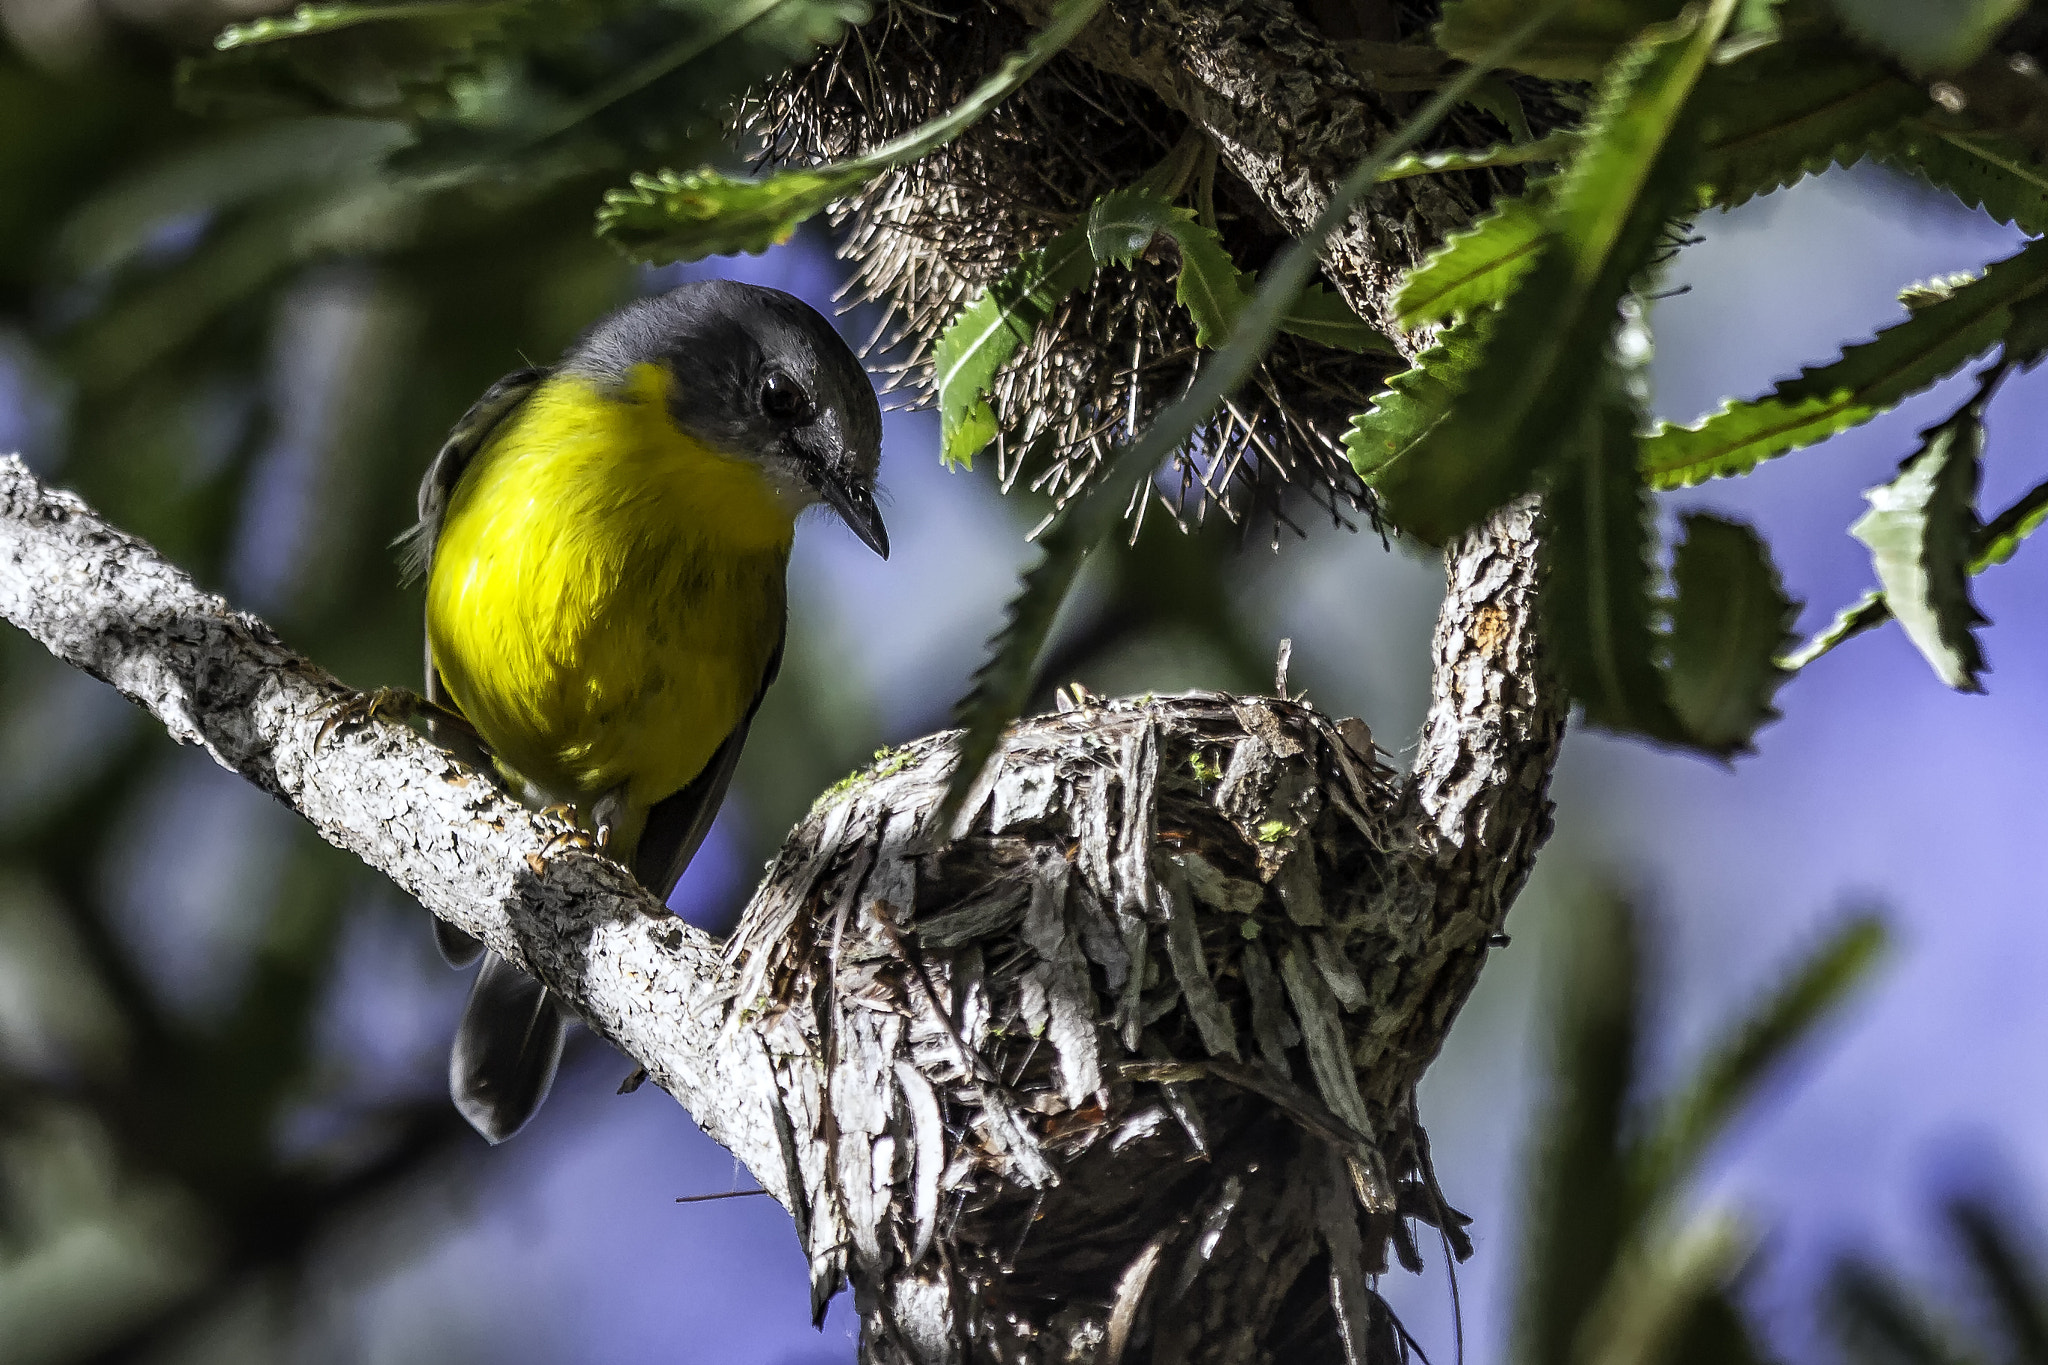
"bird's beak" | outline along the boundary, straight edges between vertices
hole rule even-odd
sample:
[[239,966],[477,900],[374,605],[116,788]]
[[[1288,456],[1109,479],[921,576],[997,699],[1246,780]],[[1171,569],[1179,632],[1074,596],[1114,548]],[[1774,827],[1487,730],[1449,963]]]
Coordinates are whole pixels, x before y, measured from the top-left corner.
[[820,480],[819,490],[824,499],[864,543],[885,560],[889,557],[889,544],[887,532],[871,492],[836,475],[828,473]]

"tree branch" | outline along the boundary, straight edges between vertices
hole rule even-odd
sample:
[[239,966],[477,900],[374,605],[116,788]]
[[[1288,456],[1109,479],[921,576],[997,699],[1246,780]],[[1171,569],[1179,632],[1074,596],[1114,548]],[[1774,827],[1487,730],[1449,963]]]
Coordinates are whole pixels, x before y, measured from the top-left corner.
[[221,764],[297,810],[325,839],[387,875],[433,911],[556,988],[592,1028],[634,1058],[787,1204],[788,1184],[758,1040],[720,1036],[715,1024],[727,981],[717,943],[665,913],[617,864],[575,848],[573,827],[519,806],[496,784],[402,725],[374,717],[328,726],[355,692],[284,645],[260,622],[201,589],[147,545],[101,522],[77,497],[42,486],[17,457],[0,458],[0,613],[66,661],[102,679],[157,718],[178,742],[199,745]]

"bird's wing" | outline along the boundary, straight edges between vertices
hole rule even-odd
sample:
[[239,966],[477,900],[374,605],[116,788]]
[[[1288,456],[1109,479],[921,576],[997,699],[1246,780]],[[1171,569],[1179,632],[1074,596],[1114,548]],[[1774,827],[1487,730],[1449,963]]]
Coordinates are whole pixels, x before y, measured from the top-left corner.
[[[406,581],[424,577],[430,568],[441,525],[454,488],[469,462],[508,415],[518,408],[547,374],[542,368],[527,368],[510,373],[493,384],[459,419],[431,463],[418,491],[418,523],[398,541]],[[430,737],[472,765],[490,769],[490,757],[472,734],[436,720],[431,710],[425,719]],[[476,939],[438,917],[433,922],[438,950],[451,967],[467,966],[483,951]],[[442,683],[428,638],[424,644],[424,695],[432,705],[450,711],[458,710]]]
[[745,716],[720,745],[702,771],[681,790],[651,806],[633,861],[633,873],[645,888],[665,902],[711,828],[733,776],[753,718],[780,669],[786,638],[786,614],[759,688]]
[[424,577],[431,567],[434,550],[450,498],[463,471],[500,423],[523,403],[550,371],[535,367],[514,371],[492,384],[458,420],[430,464],[418,491],[418,522],[397,541],[407,582]]

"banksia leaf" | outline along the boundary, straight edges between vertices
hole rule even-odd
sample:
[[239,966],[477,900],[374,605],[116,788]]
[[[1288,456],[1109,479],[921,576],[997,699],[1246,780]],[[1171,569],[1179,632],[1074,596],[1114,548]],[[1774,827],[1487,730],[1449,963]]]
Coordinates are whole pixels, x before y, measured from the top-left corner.
[[1312,283],[1305,288],[1279,320],[1280,330],[1329,347],[1354,352],[1374,351],[1395,354],[1394,344],[1386,335],[1357,315],[1340,295]]
[[[1616,53],[1645,27],[1678,17],[1684,0],[1576,0],[1544,26],[1536,39],[1517,50],[1508,63],[1515,69],[1551,79],[1597,80]],[[1527,20],[1529,7],[1525,0],[1449,0],[1434,35],[1440,49],[1467,61]]]
[[1067,295],[1086,284],[1096,269],[1085,227],[1075,227],[1033,253],[980,294],[937,340],[933,350],[934,384],[938,396],[942,428],[942,457],[947,463],[970,467],[974,455],[994,439],[1000,427],[986,397],[997,372],[1010,360]]
[[1834,364],[1805,370],[1761,399],[1732,404],[1690,428],[1666,425],[1643,442],[1644,472],[1654,488],[1685,487],[1711,478],[1746,473],[1762,461],[1814,443],[1865,422],[1941,380],[2001,342],[2013,324],[2013,306],[2048,290],[2048,250],[2035,244],[1990,267],[1979,280],[1917,310],[1910,318],[1879,333],[1873,341],[1848,348]]
[[2048,232],[2048,175],[2025,149],[1989,133],[1954,134],[1923,131],[1887,160],[1958,197],[1966,206],[1983,209],[1998,221],[2014,225],[2032,235]]
[[1654,622],[1651,506],[1635,462],[1634,408],[1610,397],[1582,416],[1571,458],[1561,461],[1544,501],[1549,527],[1545,542],[1548,570],[1542,593],[1546,645],[1573,699],[1581,704],[1590,725],[1680,743],[1685,734],[1668,698],[1665,680],[1656,663],[1659,642]]
[[1443,149],[1407,156],[1392,164],[1380,176],[1382,182],[1424,175],[1563,160],[1577,146],[1577,133],[1570,131],[1550,133],[1542,138],[1505,143],[1482,149]]
[[922,158],[978,121],[1070,42],[1093,16],[1103,0],[1060,0],[1049,20],[1022,49],[1013,53],[953,110],[861,156],[823,166],[795,168],[757,179],[735,178],[707,169],[686,173],[635,174],[627,188],[608,192],[598,215],[597,233],[633,259],[650,264],[697,260],[709,255],[761,251],[790,237],[801,223],[893,167]]
[[1884,924],[1873,915],[1858,915],[1840,924],[1787,974],[1778,986],[1708,1050],[1687,1084],[1667,1103],[1638,1146],[1634,1162],[1637,1206],[1642,1208],[1676,1195],[1711,1145],[1775,1070],[1868,979],[1888,946]]
[[1771,698],[1790,675],[1776,662],[1794,638],[1790,629],[1798,609],[1787,597],[1764,544],[1751,528],[1701,512],[1685,517],[1685,537],[1674,554],[1673,577],[1675,590],[1667,672],[1669,698],[1691,744],[1720,757],[1750,751],[1754,731],[1777,716]]
[[1196,222],[1192,209],[1176,208],[1156,194],[1134,189],[1114,192],[1097,200],[1088,218],[1088,241],[1097,263],[1127,264],[1144,252],[1158,235],[1167,235],[1178,248],[1181,263],[1175,296],[1197,325],[1197,345],[1211,348],[1222,344],[1250,296],[1250,283],[1231,258],[1215,231]]
[[1985,525],[1980,532],[1971,565],[1972,572],[1976,573],[2007,562],[2023,541],[2048,521],[2048,482],[2035,487]]
[[1711,202],[1728,208],[1834,165],[1849,165],[1896,134],[1903,122],[1934,107],[1924,89],[1833,37],[1770,44],[1711,70],[1701,83],[1700,96],[1712,128],[1705,141],[1700,175]]
[[763,252],[788,240],[805,220],[866,184],[872,172],[851,164],[834,167],[792,169],[759,179],[735,177],[711,170],[632,175],[628,188],[607,191],[597,219],[599,234],[633,260],[649,263],[698,260],[711,255]]
[[1894,482],[1867,491],[1870,510],[1851,527],[1851,534],[1871,550],[1874,568],[1890,607],[1911,640],[1946,684],[1961,691],[1979,692],[1984,660],[1973,631],[1985,621],[1970,595],[1971,563],[1980,528],[1974,504],[1980,480],[1983,426],[1975,403],[1924,434],[1922,448],[1904,464]]
[[1401,327],[1409,328],[1452,319],[1473,310],[1502,302],[1535,264],[1547,237],[1548,181],[1516,197],[1502,200],[1468,229],[1450,234],[1441,248],[1407,274],[1392,304]]
[[1466,383],[1476,401],[1459,403],[1421,439],[1411,457],[1384,467],[1376,478],[1384,512],[1393,523],[1428,543],[1441,544],[1533,486],[1586,409],[1596,407],[1624,297],[1665,240],[1667,222],[1693,207],[1698,128],[1687,111],[1692,93],[1734,8],[1734,0],[1720,0],[1708,9],[1652,31],[1613,64],[1597,109],[1584,127],[1582,149],[1556,181],[1548,233],[1527,276],[1504,304],[1491,340]]
[[1434,345],[1418,357],[1413,368],[1390,377],[1387,390],[1376,396],[1372,407],[1353,418],[1343,441],[1354,469],[1370,483],[1393,461],[1405,455],[1445,415],[1462,390],[1498,316],[1490,311],[1476,314],[1440,332]]
[[451,0],[435,4],[302,4],[288,14],[262,17],[227,27],[214,39],[215,54],[186,61],[178,71],[180,102],[202,113],[265,112],[349,113],[398,118],[445,110],[452,101],[445,84],[453,73],[473,67],[482,53],[550,38],[559,39],[595,26],[603,16],[600,5],[574,0]]

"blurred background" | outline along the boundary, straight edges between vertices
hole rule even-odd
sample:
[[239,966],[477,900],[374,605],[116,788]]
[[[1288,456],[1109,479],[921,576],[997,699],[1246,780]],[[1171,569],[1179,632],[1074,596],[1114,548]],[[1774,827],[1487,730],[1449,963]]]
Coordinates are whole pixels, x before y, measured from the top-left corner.
[[[447,1106],[444,1053],[468,982],[440,967],[419,908],[92,681],[0,633],[0,1361],[848,1363],[855,1349],[844,1305],[815,1333],[789,1218],[765,1198],[675,1203],[752,1184],[659,1090],[615,1095],[629,1063],[579,1035],[550,1104],[516,1142],[491,1150]],[[414,484],[449,423],[500,372],[551,356],[605,308],[694,275],[722,274],[786,288],[829,310],[843,271],[821,233],[761,256],[655,273],[626,266],[589,236],[589,206],[614,173],[449,196],[396,190],[372,172],[395,138],[388,125],[306,117],[202,121],[173,108],[170,56],[233,15],[204,0],[0,0],[0,447],[71,488],[357,686],[414,682],[420,599],[399,587],[387,542],[410,522]],[[1785,1072],[1717,1154],[1696,1198],[1737,1208],[1764,1237],[1741,1300],[1770,1343],[1792,1360],[1832,1357],[1814,1302],[1831,1263],[1852,1248],[1939,1289],[1954,1272],[1935,1206],[1956,1189],[1986,1189],[2024,1224],[2048,1190],[2048,918],[2040,907],[2041,767],[2048,754],[2048,553],[2031,549],[1980,581],[1993,672],[1989,697],[1950,694],[1892,628],[1851,642],[1790,685],[1756,755],[1725,766],[1574,732],[1557,781],[1558,834],[1421,1099],[1444,1188],[1475,1221],[1476,1256],[1459,1270],[1466,1360],[1504,1359],[1529,1132],[1549,1071],[1542,1017],[1587,895],[1618,883],[1649,909],[1649,1086],[1682,1074],[1709,1035],[1845,912],[1876,907],[1896,930],[1889,969]],[[889,562],[823,519],[798,537],[789,650],[720,823],[673,902],[699,924],[729,924],[784,831],[820,790],[884,745],[939,728],[981,655],[1043,507],[941,466],[929,415],[892,413],[885,444]],[[1308,518],[1302,541],[1214,525],[1189,538],[1154,517],[1137,547],[1099,556],[1057,639],[1047,677],[1105,692],[1268,688],[1279,639],[1294,640],[1292,683],[1332,714],[1363,716],[1397,759],[1412,745],[1424,705],[1438,566]],[[1656,312],[1658,410],[1684,420],[1898,318],[1900,286],[2010,253],[2016,234],[1867,165],[1831,173],[1700,223]],[[1957,401],[1953,383],[1888,418],[1730,484],[1671,498],[1755,519],[1815,628],[1870,585],[1866,554],[1842,532],[1925,426]],[[2043,376],[2012,381],[1993,407],[1987,507],[2038,481]],[[1380,1285],[1435,1360],[1453,1356],[1452,1289],[1441,1264]]]

